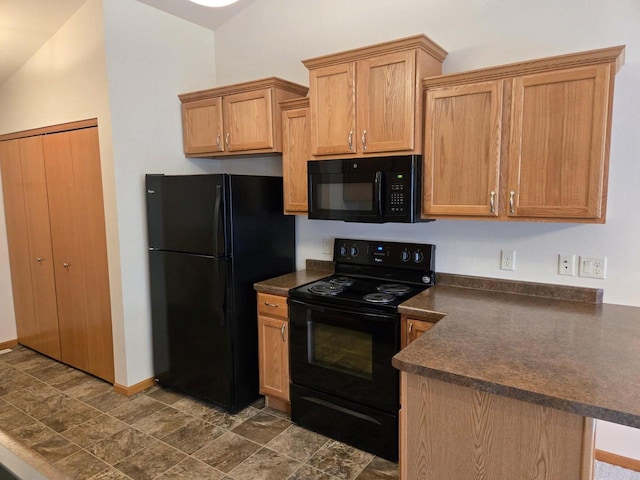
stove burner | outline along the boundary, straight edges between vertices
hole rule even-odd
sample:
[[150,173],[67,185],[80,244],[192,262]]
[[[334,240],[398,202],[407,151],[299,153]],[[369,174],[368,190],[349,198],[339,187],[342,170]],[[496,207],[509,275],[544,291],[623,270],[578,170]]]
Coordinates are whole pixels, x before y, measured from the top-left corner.
[[352,278],[348,277],[335,277],[330,280],[330,283],[333,284],[346,287],[346,286],[350,286],[354,284],[354,280]]
[[309,287],[309,292],[319,295],[326,296],[331,296],[336,295],[344,291],[344,287],[335,284],[327,283],[320,283]]
[[408,286],[399,284],[383,284],[376,288],[379,292],[391,294],[396,295],[403,295],[409,292],[412,289]]
[[379,292],[377,293],[371,293],[364,296],[363,295],[363,299],[368,302],[375,303],[383,303],[381,304],[389,303],[395,300],[396,296],[389,293]]

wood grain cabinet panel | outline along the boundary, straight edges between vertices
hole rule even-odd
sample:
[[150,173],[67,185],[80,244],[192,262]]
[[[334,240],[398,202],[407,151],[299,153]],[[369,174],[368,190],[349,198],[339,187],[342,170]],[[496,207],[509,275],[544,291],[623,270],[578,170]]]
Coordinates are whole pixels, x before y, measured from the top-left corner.
[[448,53],[424,35],[420,35],[302,61],[309,70],[312,154],[319,159],[348,155],[356,157],[364,157],[375,154],[381,155],[422,153],[422,98],[420,84],[422,77],[440,74],[442,62]]
[[426,98],[425,119],[425,165],[423,177],[423,218],[490,218],[502,220],[520,220],[605,223],[614,77],[624,61],[624,46],[534,60],[498,67],[423,79]]
[[308,88],[276,77],[178,95],[182,105],[183,145],[185,155],[193,157],[225,156],[252,153],[273,153],[282,151],[281,112],[278,104],[283,101],[306,96]]
[[282,154],[283,176],[284,211],[288,214],[300,214],[308,212],[307,162],[311,157],[311,147],[309,109],[309,99],[304,99],[287,101],[280,104],[282,111],[282,125],[283,137]]
[[27,346],[111,382],[114,378],[110,301],[100,159],[97,128],[94,123],[88,129],[85,122],[50,127],[46,135],[23,132],[24,138],[0,141],[0,155],[7,222],[19,343]]
[[289,332],[288,309],[285,297],[258,293],[258,326],[259,360],[260,393],[266,396],[268,404],[270,398],[278,399],[286,403],[290,401],[289,388],[290,379],[289,370]]

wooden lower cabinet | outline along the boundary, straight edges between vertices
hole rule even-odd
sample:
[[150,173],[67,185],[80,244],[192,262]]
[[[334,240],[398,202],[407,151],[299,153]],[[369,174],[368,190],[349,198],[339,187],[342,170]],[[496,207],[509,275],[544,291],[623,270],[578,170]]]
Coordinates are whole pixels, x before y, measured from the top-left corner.
[[401,408],[400,454],[401,480],[483,479],[506,480],[533,478],[540,480],[572,479],[589,480],[593,479],[595,427],[594,419],[441,381],[412,374],[401,372]]
[[289,368],[289,330],[287,297],[258,293],[258,325],[260,394],[265,395],[267,405],[280,410],[289,410],[289,385],[290,381]]
[[0,158],[17,329],[19,343],[108,381],[114,382],[114,371],[110,301],[100,159],[97,129],[95,125],[89,128],[80,128],[0,141]]
[[401,348],[405,347],[418,338],[424,333],[435,325],[436,322],[420,319],[404,315],[402,315],[401,322]]

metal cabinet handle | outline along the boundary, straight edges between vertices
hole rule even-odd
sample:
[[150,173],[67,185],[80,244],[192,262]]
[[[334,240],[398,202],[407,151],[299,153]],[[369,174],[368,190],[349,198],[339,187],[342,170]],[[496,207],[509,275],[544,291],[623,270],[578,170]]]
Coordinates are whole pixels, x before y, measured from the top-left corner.
[[227,149],[230,149],[230,133],[227,133],[225,137],[225,141]]
[[362,136],[361,138],[363,150],[367,150],[367,146],[366,141],[367,130],[363,130]]
[[36,260],[38,263],[42,262],[44,260],[43,257],[37,257]]
[[408,329],[408,334],[410,335],[412,331],[413,327],[413,323],[411,322],[409,322]]
[[271,307],[278,308],[278,304],[276,304],[270,303],[265,301],[264,303],[266,306]]
[[349,150],[352,151],[353,151],[353,130],[350,130],[348,136],[348,142]]
[[65,262],[63,262],[63,266],[64,268],[68,268],[70,265],[69,263]]
[[490,211],[491,213],[495,213],[495,197],[496,193],[495,191],[491,191],[490,194]]
[[221,135],[222,134],[218,133],[216,139],[216,144],[219,150],[223,150],[223,148],[221,142]]
[[510,191],[509,206],[510,213],[513,214],[514,212],[514,199],[515,191]]
[[285,332],[286,324],[283,324],[281,328],[281,336],[284,343],[285,340]]

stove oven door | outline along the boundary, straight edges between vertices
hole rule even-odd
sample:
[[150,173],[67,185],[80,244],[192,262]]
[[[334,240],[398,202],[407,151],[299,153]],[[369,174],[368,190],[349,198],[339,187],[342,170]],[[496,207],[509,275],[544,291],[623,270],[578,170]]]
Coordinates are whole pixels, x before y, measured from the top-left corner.
[[292,383],[395,414],[399,409],[398,371],[391,365],[392,358],[399,349],[399,323],[397,314],[371,313],[345,307],[332,307],[289,299],[290,329],[290,370]]

